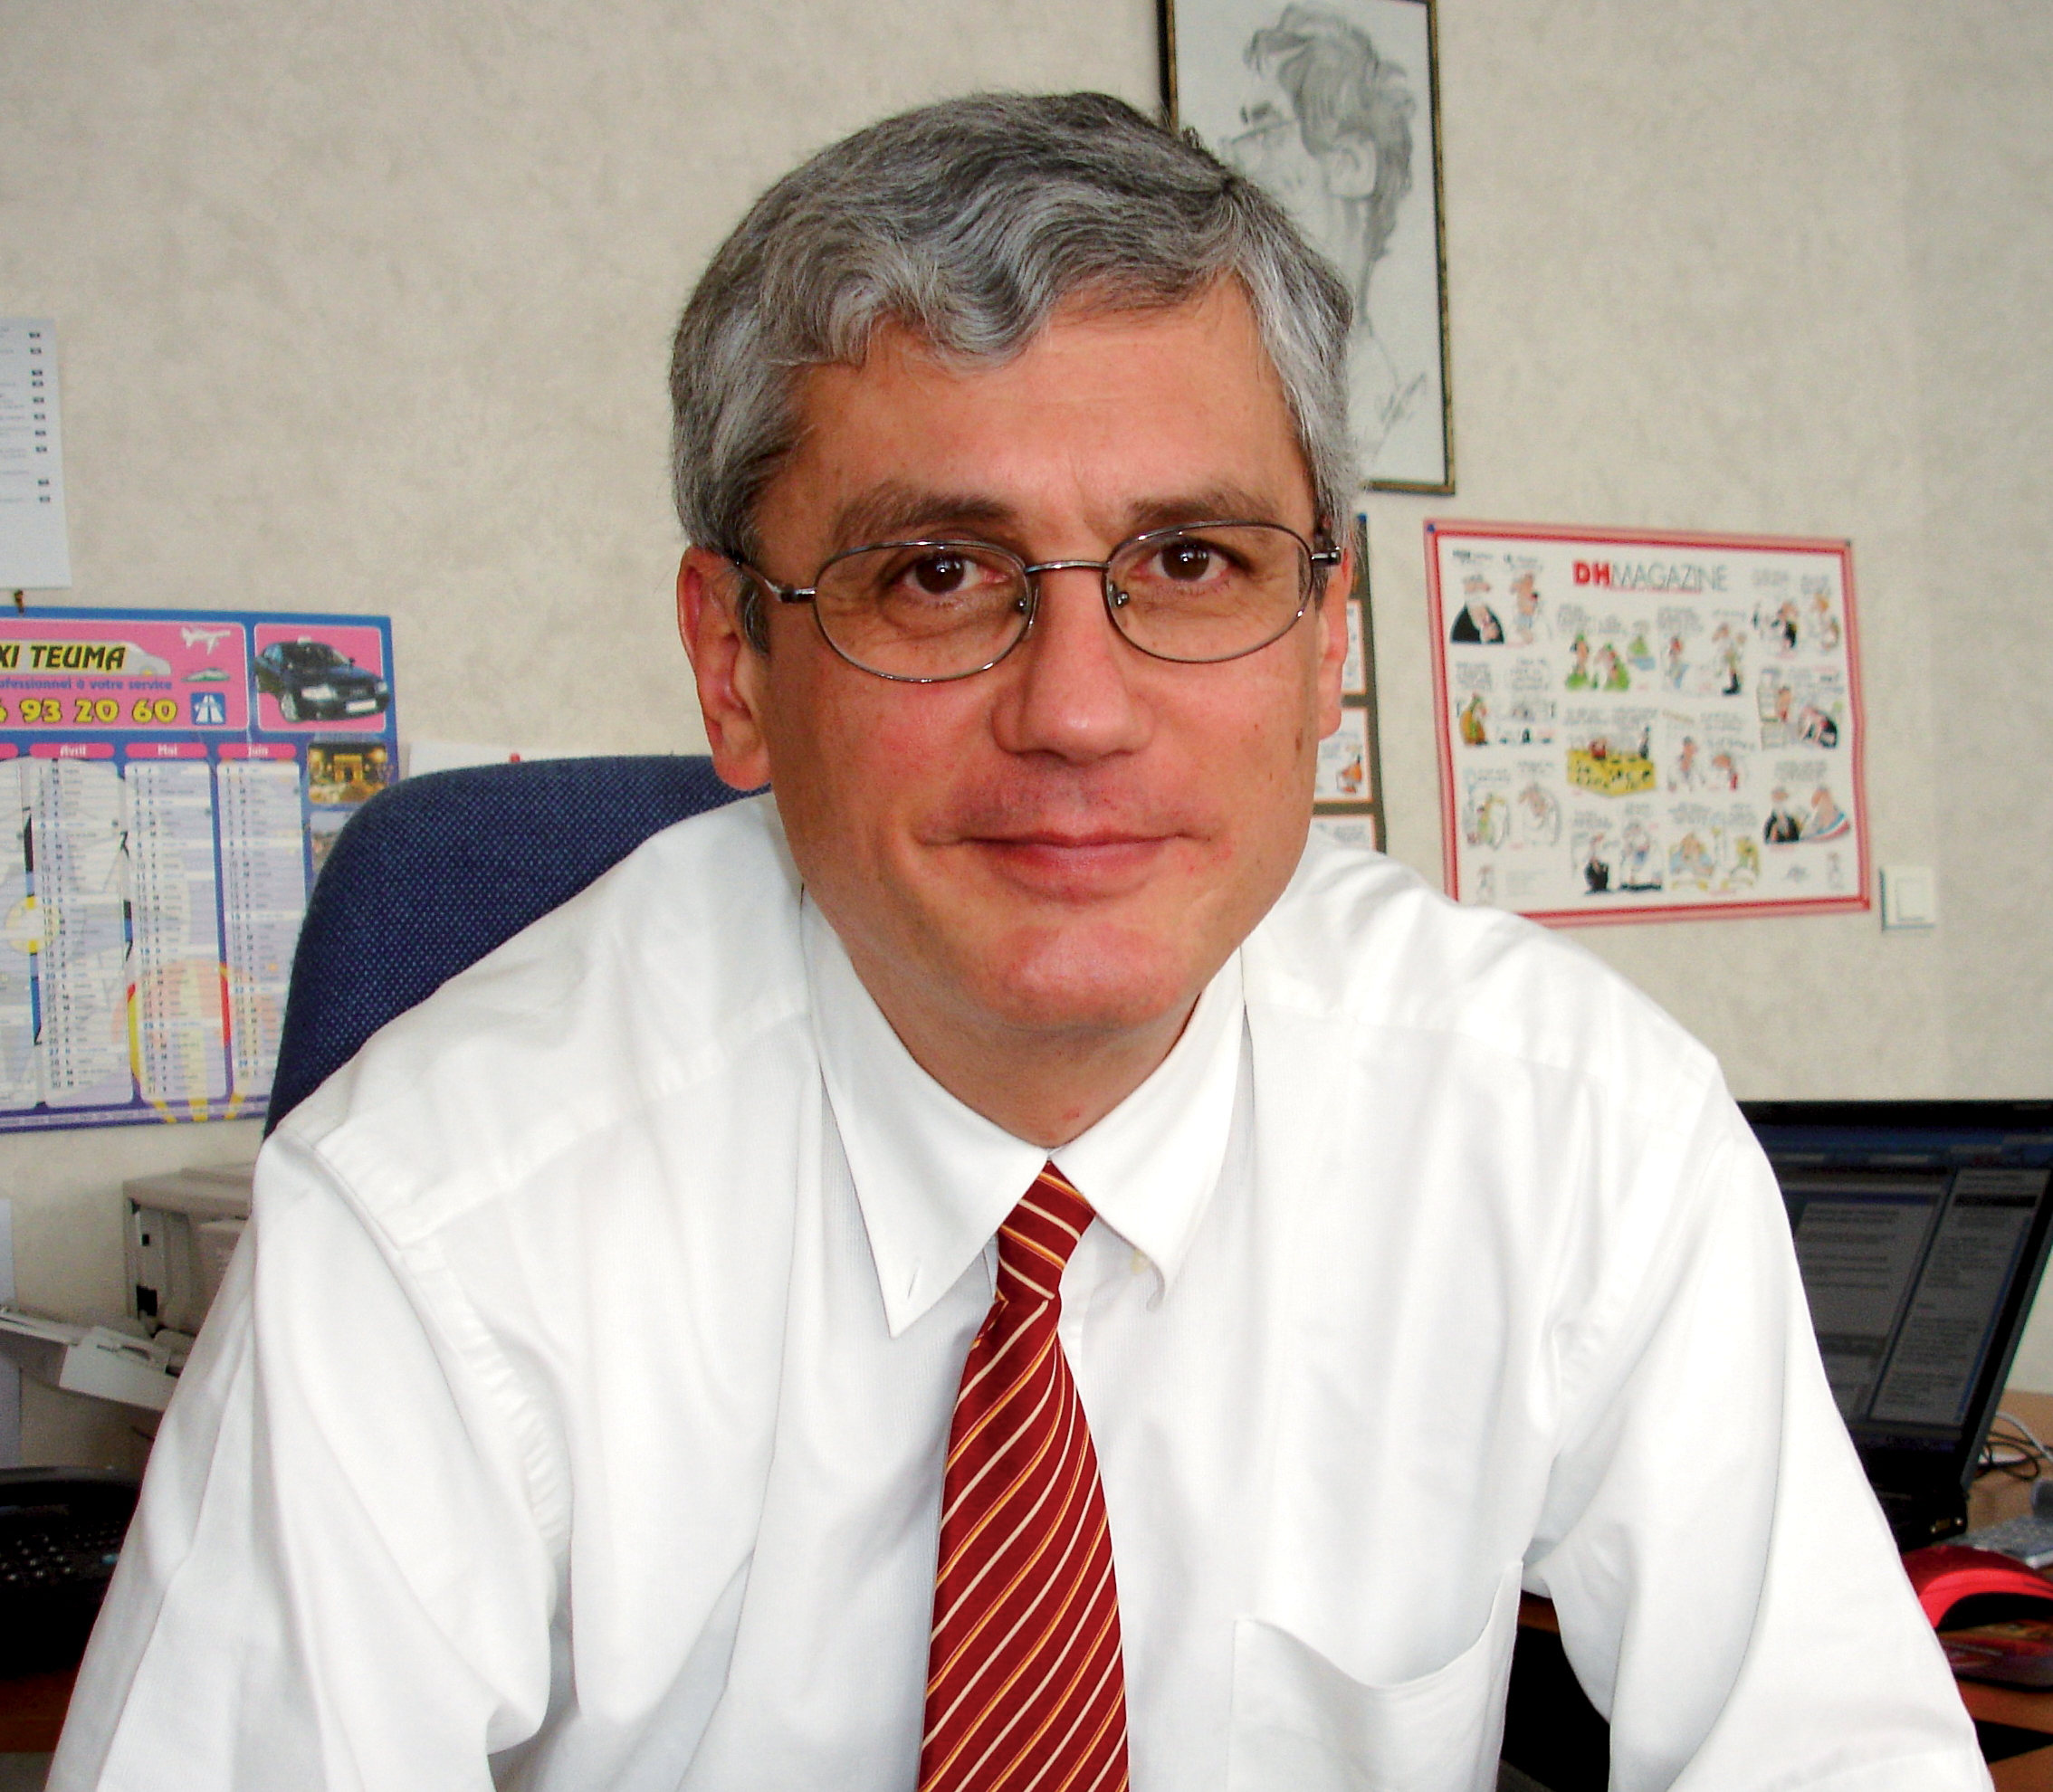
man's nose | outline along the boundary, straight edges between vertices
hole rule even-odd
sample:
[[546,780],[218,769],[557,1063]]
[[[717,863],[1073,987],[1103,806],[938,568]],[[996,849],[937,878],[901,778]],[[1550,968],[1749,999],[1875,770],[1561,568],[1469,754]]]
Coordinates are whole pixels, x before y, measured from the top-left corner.
[[1132,676],[1141,669],[1142,656],[1119,635],[1106,609],[1103,571],[1067,567],[1041,573],[1036,577],[1037,602],[1032,632],[1010,657],[1017,663],[998,703],[992,725],[1000,747],[1016,753],[1047,752],[1081,763],[1141,747],[1151,733],[1151,718],[1133,690]]

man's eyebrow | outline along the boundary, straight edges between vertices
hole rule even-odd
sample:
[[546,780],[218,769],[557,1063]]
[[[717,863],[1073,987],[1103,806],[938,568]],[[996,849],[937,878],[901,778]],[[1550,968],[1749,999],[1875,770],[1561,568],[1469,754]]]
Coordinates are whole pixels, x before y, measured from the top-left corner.
[[1017,515],[1012,507],[987,494],[931,491],[889,481],[859,494],[837,507],[832,520],[831,539],[837,550],[887,540],[912,538],[936,530],[961,531],[1006,524]]
[[[985,530],[1017,533],[1019,513],[1015,506],[987,493],[939,491],[888,481],[848,500],[834,512],[831,539],[836,551],[883,541],[912,539],[935,532],[960,533]],[[1116,521],[1125,536],[1203,521],[1283,521],[1284,506],[1238,485],[1225,483],[1181,492],[1151,496],[1131,500]],[[1023,551],[1037,545],[1020,543]]]
[[1237,485],[1221,484],[1183,493],[1148,498],[1130,503],[1123,521],[1129,534],[1204,521],[1248,521],[1284,522],[1283,508],[1273,496],[1265,497]]

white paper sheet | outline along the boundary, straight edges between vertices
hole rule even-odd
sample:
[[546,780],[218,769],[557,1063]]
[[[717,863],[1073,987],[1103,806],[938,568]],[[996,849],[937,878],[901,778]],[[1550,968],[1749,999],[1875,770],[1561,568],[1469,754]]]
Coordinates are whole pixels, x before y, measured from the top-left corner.
[[65,508],[55,329],[48,319],[0,318],[0,590],[63,588],[72,585]]

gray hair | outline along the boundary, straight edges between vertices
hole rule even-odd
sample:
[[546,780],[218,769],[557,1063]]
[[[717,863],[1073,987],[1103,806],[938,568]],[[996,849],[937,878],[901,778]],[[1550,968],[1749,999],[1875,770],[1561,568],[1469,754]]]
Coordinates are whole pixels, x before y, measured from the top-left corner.
[[[899,114],[823,150],[766,192],[717,252],[684,309],[672,361],[673,491],[681,523],[691,540],[740,559],[758,555],[754,509],[797,439],[795,385],[809,366],[860,363],[877,328],[897,322],[941,354],[972,363],[1003,361],[1023,350],[1064,300],[1079,296],[1105,311],[1167,310],[1230,275],[1243,287],[1284,392],[1323,527],[1340,531],[1357,480],[1346,416],[1346,339],[1352,307],[1344,284],[1265,193],[1200,148],[1108,95],[976,95]],[[755,586],[742,580],[742,623],[756,646],[766,643]]]

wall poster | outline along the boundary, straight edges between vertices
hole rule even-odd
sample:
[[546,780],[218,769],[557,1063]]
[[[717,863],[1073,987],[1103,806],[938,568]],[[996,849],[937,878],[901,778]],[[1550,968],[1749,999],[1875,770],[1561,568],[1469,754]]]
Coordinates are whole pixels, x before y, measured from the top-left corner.
[[1351,424],[1362,477],[1375,489],[1447,493],[1455,491],[1438,125],[1436,22],[1432,0],[1160,0],[1164,110],[1172,124],[1195,129],[1210,150],[1275,197],[1348,285],[1354,308],[1348,348]]
[[1867,909],[1870,878],[1862,767],[1863,737],[1850,546],[1844,542],[1429,521],[1426,536],[1447,891],[1457,898],[1564,924]]
[[390,624],[377,616],[64,607],[0,615],[0,1130],[260,1116],[265,1111],[293,951],[311,877],[346,817],[396,775]]

